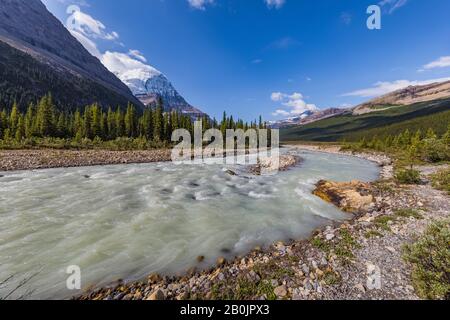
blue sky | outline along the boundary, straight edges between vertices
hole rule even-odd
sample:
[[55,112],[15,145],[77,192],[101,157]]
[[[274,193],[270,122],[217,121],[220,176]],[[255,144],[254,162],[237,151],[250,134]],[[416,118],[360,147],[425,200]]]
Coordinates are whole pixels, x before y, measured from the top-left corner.
[[[260,115],[269,120],[294,116],[305,109],[348,106],[357,104],[374,96],[406,86],[450,77],[450,0],[440,0],[228,0],[42,0],[64,24],[68,16],[66,9],[68,5],[77,4],[85,17],[91,18],[89,40],[101,57],[105,52],[126,54],[133,59],[150,64],[165,74],[188,101],[213,116],[220,117],[224,110],[246,120],[252,120]],[[382,30],[369,30],[366,25],[368,5],[377,4],[382,8]]]

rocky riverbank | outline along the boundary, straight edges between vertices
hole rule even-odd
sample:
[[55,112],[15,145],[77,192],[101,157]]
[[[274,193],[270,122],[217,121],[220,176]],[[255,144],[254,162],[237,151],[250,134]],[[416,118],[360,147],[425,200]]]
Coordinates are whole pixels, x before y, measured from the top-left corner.
[[158,150],[136,151],[118,151],[96,150],[64,150],[42,149],[36,150],[14,150],[8,151],[4,150],[0,151],[0,171],[30,170],[51,168],[68,167],[76,167],[102,165],[122,164],[143,163],[170,161],[171,157],[171,150],[167,149]]
[[[402,258],[402,248],[405,244],[413,242],[432,221],[448,218],[450,214],[450,203],[448,195],[432,188],[430,183],[418,186],[404,186],[396,184],[392,179],[392,161],[384,155],[370,154],[370,155],[358,154],[357,156],[379,163],[382,168],[381,179],[375,183],[363,184],[356,182],[341,185],[330,182],[319,184],[324,195],[334,192],[339,196],[329,198],[330,201],[342,207],[342,203],[348,203],[347,190],[353,196],[357,198],[356,192],[367,201],[368,206],[358,207],[353,220],[342,224],[331,225],[323,230],[317,230],[309,240],[293,241],[286,243],[279,242],[268,248],[257,248],[248,254],[230,261],[220,258],[215,267],[204,271],[191,270],[183,277],[162,277],[158,275],[152,275],[140,282],[128,283],[119,282],[110,287],[92,290],[77,299],[86,300],[129,300],[246,299],[291,299],[296,300],[319,299],[418,299],[410,278],[411,268]],[[424,179],[430,170],[426,168],[423,172]],[[324,150],[319,151],[338,153],[338,150]],[[198,257],[200,263],[205,257]],[[308,146],[308,150],[318,151]]]

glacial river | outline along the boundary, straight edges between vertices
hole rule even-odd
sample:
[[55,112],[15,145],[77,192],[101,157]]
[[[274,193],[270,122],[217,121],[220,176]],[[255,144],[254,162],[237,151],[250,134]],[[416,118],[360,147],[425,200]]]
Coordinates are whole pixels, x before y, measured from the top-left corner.
[[[230,169],[240,172],[242,168],[213,165],[179,166],[169,163],[89,167],[0,173],[0,282],[9,279],[0,289],[0,297],[6,297],[21,281],[28,280],[25,285],[12,294],[9,298],[17,298],[26,293],[26,298],[48,299],[67,298],[80,292],[66,289],[67,267],[73,265],[81,267],[82,287],[106,285],[118,279],[138,280],[152,273],[179,274],[194,266],[207,267],[213,264],[219,256],[233,257],[247,252],[256,246],[268,245],[276,241],[308,237],[315,228],[350,217],[311,194],[315,183],[322,178],[343,181],[354,179],[367,181],[376,180],[380,169],[373,163],[352,157],[310,152],[298,152],[305,161],[296,168],[271,176],[231,175],[225,171]],[[205,261],[199,266],[197,256],[206,256]]]

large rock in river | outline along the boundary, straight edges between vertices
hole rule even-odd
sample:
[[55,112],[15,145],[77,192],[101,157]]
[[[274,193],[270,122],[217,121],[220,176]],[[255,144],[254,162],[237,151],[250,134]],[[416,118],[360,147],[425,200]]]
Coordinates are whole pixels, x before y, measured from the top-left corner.
[[322,180],[317,183],[316,188],[313,193],[324,200],[334,204],[346,212],[357,213],[367,210],[373,205],[375,199],[374,198],[370,184],[358,181],[344,182],[342,183]]

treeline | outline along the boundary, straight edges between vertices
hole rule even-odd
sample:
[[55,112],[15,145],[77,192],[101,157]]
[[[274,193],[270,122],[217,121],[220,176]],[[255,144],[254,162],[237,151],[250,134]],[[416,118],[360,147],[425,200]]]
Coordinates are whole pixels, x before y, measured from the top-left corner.
[[[433,130],[438,136],[445,133],[450,122],[450,102],[446,102],[447,111],[439,112],[431,114],[427,114],[423,116],[415,117],[411,119],[403,120],[399,119],[394,123],[374,128],[354,130],[353,132],[344,133],[343,137],[348,141],[358,142],[365,137],[377,137],[384,140],[390,136],[392,137],[400,135],[408,129],[410,132],[414,133],[418,131],[422,132],[422,135],[426,133],[429,128],[433,128]],[[430,111],[426,109],[423,111]],[[386,122],[390,120],[387,118]]]
[[[130,103],[124,111],[119,106],[115,109],[110,108],[106,110],[95,104],[87,106],[82,110],[78,110],[74,112],[60,111],[54,105],[51,94],[42,97],[37,104],[30,104],[25,112],[21,112],[16,103],[9,110],[3,109],[0,113],[0,139],[5,147],[9,144],[27,142],[39,139],[51,138],[69,140],[86,144],[90,141],[102,142],[126,138],[131,140],[138,139],[142,142],[152,142],[156,145],[164,146],[170,144],[173,130],[180,129],[185,129],[193,133],[194,125],[194,120],[189,116],[176,111],[164,112],[163,100],[159,100],[154,108],[147,108],[143,111],[139,111]],[[205,116],[198,120],[202,121],[204,131],[214,127],[224,132],[229,129],[267,128],[260,117],[259,122],[255,121],[249,124],[239,119],[235,121],[233,117],[228,117],[225,112],[220,122],[214,119],[212,120]]]
[[344,149],[352,150],[369,149],[384,152],[390,152],[403,153],[411,164],[418,160],[430,162],[450,161],[450,123],[447,123],[447,131],[440,135],[436,134],[434,130],[430,127],[427,131],[417,130],[416,132],[412,132],[408,129],[397,135],[388,135],[382,138],[375,136],[370,139],[364,137],[357,143],[344,143]]

